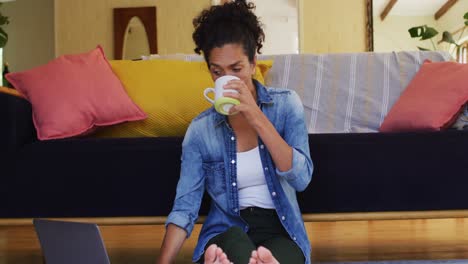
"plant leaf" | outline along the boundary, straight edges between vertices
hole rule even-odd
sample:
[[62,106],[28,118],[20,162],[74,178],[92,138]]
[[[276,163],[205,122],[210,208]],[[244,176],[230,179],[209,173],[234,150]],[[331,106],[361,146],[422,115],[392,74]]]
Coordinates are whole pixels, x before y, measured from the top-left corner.
[[408,30],[409,34],[410,34],[411,38],[421,37],[422,33],[424,30],[424,26],[416,26],[418,27],[413,27]]
[[464,18],[468,20],[468,12],[464,14]]
[[1,12],[0,14],[0,26],[2,25],[9,24],[9,18],[5,16],[1,15]]
[[425,26],[425,30],[422,34],[421,36],[421,40],[424,40],[432,38],[438,34],[438,31],[435,29],[431,27]]
[[418,46],[417,48],[422,51],[430,51],[430,49],[425,48]]
[[447,31],[444,31],[442,36],[442,40],[441,41],[456,45],[458,46],[456,42],[455,42],[451,33]]
[[5,46],[7,42],[7,39],[3,38],[4,37],[0,37],[0,48],[6,47]]
[[437,35],[438,33],[438,31],[431,27],[426,26],[428,25],[422,25],[424,26],[419,26],[410,28],[408,31],[411,37],[414,38],[421,37],[420,41],[421,40],[424,40],[429,39]]
[[0,29],[0,48],[4,47],[8,41],[8,35],[1,27]]

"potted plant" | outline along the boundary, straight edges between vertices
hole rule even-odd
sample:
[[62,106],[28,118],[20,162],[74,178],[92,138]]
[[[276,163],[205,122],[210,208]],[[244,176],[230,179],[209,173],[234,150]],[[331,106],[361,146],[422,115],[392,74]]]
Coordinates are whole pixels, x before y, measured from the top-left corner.
[[[3,26],[9,24],[9,19],[8,17],[3,15],[0,10],[0,48],[3,48],[6,44],[8,41],[8,35],[3,28]],[[0,8],[2,4],[3,3],[0,3]]]
[[[408,30],[409,34],[410,34],[411,38],[420,38],[420,40],[430,40],[432,44],[434,50],[438,50],[437,49],[433,40],[433,39],[439,32],[435,29],[426,25],[422,25],[422,26],[413,27]],[[459,44],[455,41],[451,33],[447,31],[443,31],[441,42],[444,42],[455,45],[458,49],[459,45]],[[460,35],[458,36],[463,36],[464,31],[468,25],[468,12],[464,14],[463,18],[465,19],[464,24],[465,25]],[[430,49],[423,48],[418,46],[418,49],[423,50],[428,50]]]
[[[4,48],[8,41],[8,35],[4,29],[3,26],[9,24],[9,19],[8,17],[3,15],[0,10],[0,71],[2,74],[2,78],[0,78],[0,85],[10,86],[8,82],[7,82],[5,78],[5,74],[9,71],[7,67],[4,68],[3,61],[3,46]],[[3,3],[0,3],[0,8],[2,4]]]

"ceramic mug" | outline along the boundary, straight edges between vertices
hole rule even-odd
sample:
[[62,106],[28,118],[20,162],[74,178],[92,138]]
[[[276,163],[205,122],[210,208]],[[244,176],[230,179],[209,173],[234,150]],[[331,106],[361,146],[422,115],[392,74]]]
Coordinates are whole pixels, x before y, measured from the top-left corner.
[[[235,90],[229,89],[224,89],[224,85],[231,80],[239,80],[239,78],[235,76],[229,75],[225,75],[216,79],[214,88],[206,88],[204,91],[204,95],[207,100],[214,105],[216,111],[224,115],[229,115],[229,111],[231,107],[240,103],[237,99],[232,98],[223,96],[223,93],[226,92],[239,93]],[[214,100],[207,95],[210,93],[214,93]]]

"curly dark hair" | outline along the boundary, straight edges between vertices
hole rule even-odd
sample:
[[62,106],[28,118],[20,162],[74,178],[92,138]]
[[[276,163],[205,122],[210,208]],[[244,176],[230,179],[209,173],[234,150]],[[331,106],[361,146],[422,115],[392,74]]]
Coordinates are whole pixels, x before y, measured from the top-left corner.
[[199,16],[193,19],[194,31],[192,37],[196,45],[194,51],[200,55],[202,51],[206,62],[209,64],[209,56],[212,49],[216,47],[221,47],[226,44],[241,44],[250,62],[253,62],[256,51],[261,54],[261,50],[265,37],[264,32],[262,28],[262,24],[253,12],[255,8],[254,3],[243,0],[235,0],[221,5],[213,6],[202,11]]

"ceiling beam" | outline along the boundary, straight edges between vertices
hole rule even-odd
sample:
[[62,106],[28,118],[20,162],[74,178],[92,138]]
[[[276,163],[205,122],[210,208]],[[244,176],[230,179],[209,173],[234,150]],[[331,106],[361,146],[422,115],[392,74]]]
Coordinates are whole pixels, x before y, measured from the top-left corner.
[[380,15],[381,20],[383,21],[385,18],[389,13],[395,4],[396,4],[397,0],[390,0]]
[[447,0],[447,1],[435,14],[435,20],[437,20],[445,14],[458,0]]

